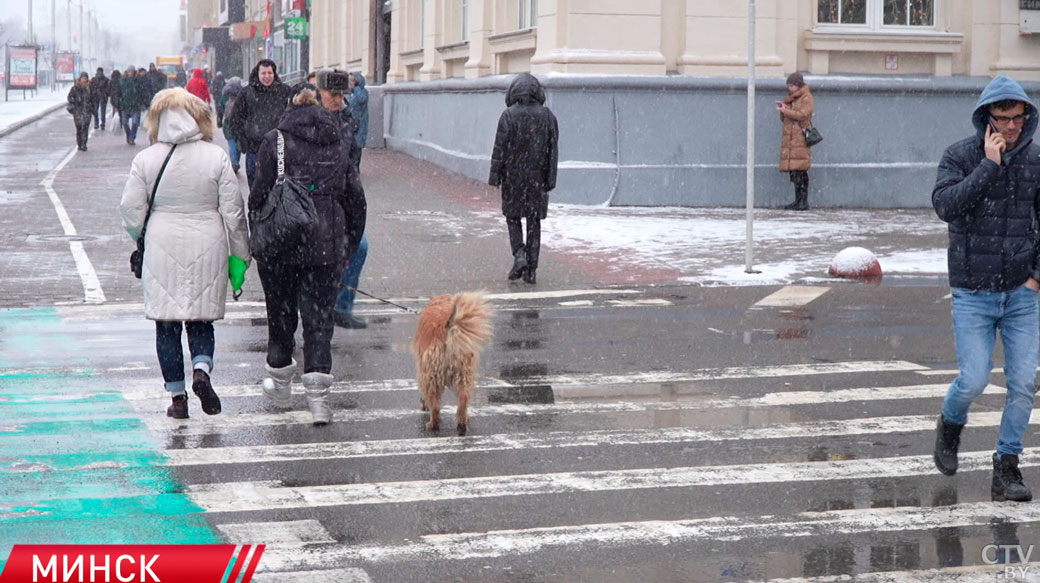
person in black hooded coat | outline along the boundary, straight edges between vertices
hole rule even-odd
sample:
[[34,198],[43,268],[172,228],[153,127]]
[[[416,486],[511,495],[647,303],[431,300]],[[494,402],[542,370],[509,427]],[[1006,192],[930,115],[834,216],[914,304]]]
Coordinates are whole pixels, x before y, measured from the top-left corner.
[[292,358],[298,316],[302,316],[304,347],[304,373],[301,378],[307,393],[308,404],[316,424],[329,423],[332,413],[326,402],[332,379],[331,340],[334,328],[333,309],[345,261],[355,253],[365,228],[367,208],[364,192],[357,170],[351,160],[351,144],[342,140],[339,125],[318,103],[315,86],[303,83],[290,90],[296,94],[275,130],[268,132],[259,147],[256,176],[250,191],[248,206],[251,212],[261,209],[276,183],[278,133],[284,137],[284,173],[310,189],[319,219],[316,229],[306,240],[271,257],[256,257],[267,308],[269,334],[266,369],[271,376],[264,383],[265,394],[277,405],[284,406],[289,400],[291,380],[297,364]]
[[273,60],[261,59],[250,73],[248,86],[238,95],[228,123],[241,151],[246,154],[246,167],[248,183],[252,185],[256,171],[256,159],[261,141],[268,132],[276,127],[286,108],[287,102],[292,93],[292,89],[281,81],[277,74],[277,67]]
[[[558,123],[552,112],[544,106],[545,95],[540,83],[533,75],[522,73],[514,79],[506,94],[507,109],[501,115],[497,129],[491,163],[489,182],[490,186],[501,186],[502,211],[506,219],[514,262],[507,278],[513,280],[523,277],[526,283],[535,284],[540,244],[541,220],[546,219],[548,206],[548,192],[555,188],[558,158]],[[526,244],[520,219],[527,219]]]

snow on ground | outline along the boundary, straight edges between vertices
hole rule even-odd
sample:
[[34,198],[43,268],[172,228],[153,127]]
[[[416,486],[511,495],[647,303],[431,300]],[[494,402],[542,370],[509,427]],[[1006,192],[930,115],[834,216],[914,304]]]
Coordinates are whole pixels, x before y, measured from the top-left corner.
[[39,114],[59,103],[65,103],[70,86],[66,85],[59,85],[57,90],[52,93],[49,88],[42,88],[33,95],[30,91],[24,92],[24,100],[22,90],[8,92],[8,101],[0,100],[0,132],[12,125]]
[[578,253],[591,251],[616,256],[613,261],[618,272],[631,263],[652,267],[668,267],[680,273],[679,280],[707,285],[752,285],[785,283],[827,276],[828,266],[838,252],[847,247],[856,246],[867,248],[878,257],[885,275],[906,274],[940,276],[946,273],[946,226],[929,209],[869,210],[826,209],[804,212],[757,210],[754,224],[754,269],[761,273],[745,273],[746,222],[744,210],[735,208],[715,209],[622,207],[604,208],[553,204],[543,227],[542,241],[548,248]]

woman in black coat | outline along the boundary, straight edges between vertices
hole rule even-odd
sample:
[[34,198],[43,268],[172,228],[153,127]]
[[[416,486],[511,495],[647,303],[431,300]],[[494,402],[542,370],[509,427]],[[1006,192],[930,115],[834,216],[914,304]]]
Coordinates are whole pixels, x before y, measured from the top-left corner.
[[332,377],[331,340],[334,328],[333,309],[344,264],[357,248],[365,228],[367,207],[359,176],[350,156],[350,145],[342,141],[338,125],[318,103],[314,85],[300,84],[294,88],[292,101],[276,128],[265,135],[259,147],[255,177],[249,195],[250,214],[262,208],[277,180],[279,132],[284,140],[284,171],[310,190],[318,215],[318,225],[308,238],[272,256],[256,257],[267,308],[269,334],[266,369],[270,376],[264,382],[264,393],[276,406],[287,407],[290,403],[290,384],[297,364],[292,358],[298,317],[302,317],[304,345],[304,373],[301,377],[314,423],[318,425],[330,423],[333,414],[326,401]]
[[69,92],[67,98],[67,111],[72,114],[76,129],[77,146],[80,151],[87,151],[87,141],[92,117],[93,105],[89,84],[90,80],[89,76],[86,72],[82,72]]
[[[506,219],[514,262],[507,278],[514,280],[523,277],[525,282],[535,284],[540,244],[540,222],[547,216],[548,192],[555,188],[558,158],[558,123],[552,112],[544,106],[545,94],[538,80],[530,74],[522,73],[512,82],[506,94],[506,108],[499,120],[492,157],[489,185],[502,187],[502,211]],[[527,238],[524,242],[521,219],[527,220]]]

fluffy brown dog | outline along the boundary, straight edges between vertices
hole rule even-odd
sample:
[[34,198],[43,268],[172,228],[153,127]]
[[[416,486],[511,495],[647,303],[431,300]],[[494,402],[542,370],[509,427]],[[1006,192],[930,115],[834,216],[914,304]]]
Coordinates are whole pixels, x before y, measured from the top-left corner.
[[492,337],[490,311],[481,292],[467,292],[458,294],[432,297],[421,313],[413,344],[418,370],[418,381],[422,411],[430,411],[430,419],[426,426],[427,431],[439,429],[440,397],[446,386],[454,389],[457,395],[457,435],[465,435],[467,431],[468,407],[474,393],[476,376],[482,343]]

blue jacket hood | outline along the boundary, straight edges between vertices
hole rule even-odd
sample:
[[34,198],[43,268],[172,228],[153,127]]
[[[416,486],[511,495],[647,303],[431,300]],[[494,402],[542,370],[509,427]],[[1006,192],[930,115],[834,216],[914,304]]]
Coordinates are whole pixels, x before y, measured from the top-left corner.
[[352,73],[356,83],[355,87],[364,89],[366,82],[364,76],[359,72]]
[[972,118],[972,122],[980,139],[984,138],[989,114],[988,108],[990,104],[1010,99],[1021,101],[1025,103],[1025,113],[1030,116],[1023,126],[1020,138],[1013,149],[1005,153],[1005,157],[1015,154],[1031,142],[1038,125],[1037,107],[1029,98],[1022,86],[1017,82],[1004,75],[1000,75],[993,79],[984,90],[976,104]]

